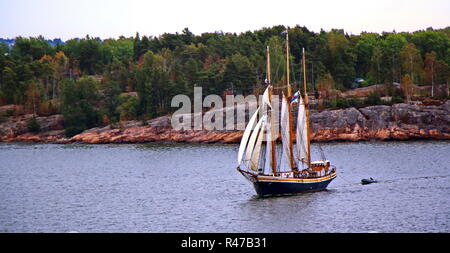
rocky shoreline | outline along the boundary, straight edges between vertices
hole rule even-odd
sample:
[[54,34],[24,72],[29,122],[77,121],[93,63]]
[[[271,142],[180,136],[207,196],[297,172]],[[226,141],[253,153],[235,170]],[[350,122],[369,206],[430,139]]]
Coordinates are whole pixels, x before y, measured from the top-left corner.
[[[450,140],[450,100],[445,103],[438,105],[395,104],[391,106],[378,105],[361,108],[350,108],[335,110],[328,110],[320,112],[312,111],[311,116],[312,142],[341,141],[392,140],[430,139]],[[244,131],[173,130],[170,124],[170,116],[165,116],[150,120],[144,125],[142,121],[126,121],[100,128],[92,128],[70,138],[64,137],[64,124],[62,115],[54,115],[46,117],[37,117],[37,121],[41,127],[40,133],[28,133],[27,123],[33,115],[23,115],[15,117],[10,117],[4,122],[0,124],[0,142],[31,142],[54,143],[88,143],[92,144],[117,143],[171,142],[212,143],[239,143]]]

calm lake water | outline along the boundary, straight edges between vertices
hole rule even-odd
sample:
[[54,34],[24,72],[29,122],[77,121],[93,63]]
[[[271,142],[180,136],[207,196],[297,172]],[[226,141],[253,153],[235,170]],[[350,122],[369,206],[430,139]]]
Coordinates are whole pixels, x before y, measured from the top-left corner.
[[[413,142],[374,142],[321,144],[325,153],[338,169],[338,176],[329,186],[327,191],[287,197],[258,199],[253,188],[235,169],[238,145],[141,144],[113,145],[94,145],[0,144],[0,232],[258,232],[450,232],[450,141]],[[368,185],[359,185],[360,179],[369,177],[380,179],[380,183]],[[313,149],[318,155],[317,144],[313,144]]]

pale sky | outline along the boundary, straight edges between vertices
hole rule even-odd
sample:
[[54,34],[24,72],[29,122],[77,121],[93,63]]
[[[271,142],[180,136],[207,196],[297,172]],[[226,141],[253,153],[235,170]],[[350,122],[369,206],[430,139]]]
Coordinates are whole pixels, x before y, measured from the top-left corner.
[[92,37],[98,37],[102,39],[134,36],[137,31],[142,35],[153,36],[166,32],[170,33],[181,32],[186,26],[195,34],[218,31],[239,33],[277,25],[293,26],[297,25],[304,26],[313,31],[318,32],[322,29],[328,31],[333,28],[342,29],[349,33],[358,34],[362,31],[372,32],[393,31],[414,31],[432,27],[436,29],[450,27],[450,0],[374,0],[370,1],[358,0],[309,0],[305,1],[271,0],[248,1],[244,0],[224,0],[220,1],[208,0],[159,0],[155,1],[131,0],[0,0],[0,38],[26,37],[42,35],[48,39],[59,38],[65,40],[77,37],[85,37],[87,33]]

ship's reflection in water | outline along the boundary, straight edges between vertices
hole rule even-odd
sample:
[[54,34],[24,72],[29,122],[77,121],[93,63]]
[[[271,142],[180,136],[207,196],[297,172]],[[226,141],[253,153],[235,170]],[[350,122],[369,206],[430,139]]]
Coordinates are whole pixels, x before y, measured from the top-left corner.
[[[0,232],[250,232],[450,232],[449,212],[450,196],[450,141],[421,141],[417,142],[374,142],[321,144],[326,155],[337,166],[338,176],[325,191],[285,197],[258,198],[252,186],[235,169],[237,145],[143,144],[109,145],[53,145],[31,144],[0,144]],[[378,184],[361,185],[360,180],[370,177],[380,180]],[[319,155],[313,143],[313,160]]]

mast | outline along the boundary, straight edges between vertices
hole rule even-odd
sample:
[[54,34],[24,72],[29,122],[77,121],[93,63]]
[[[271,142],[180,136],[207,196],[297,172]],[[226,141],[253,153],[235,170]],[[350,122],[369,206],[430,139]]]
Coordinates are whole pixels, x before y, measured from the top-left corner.
[[[275,139],[276,135],[274,134],[275,124],[274,120],[273,107],[271,110],[270,120],[271,128],[270,126],[271,136],[271,147],[271,159],[272,171],[275,175],[276,171],[276,156],[275,158],[276,152],[276,146]],[[269,46],[267,46],[267,78],[266,82],[269,87],[268,92],[269,97],[269,101],[272,105],[272,91],[270,71],[270,57]]]
[[308,161],[307,159],[308,164],[308,168],[312,167],[311,166],[311,162],[310,145],[310,137],[309,110],[309,105],[307,92],[306,81],[306,68],[305,55],[305,51],[303,47],[302,49],[302,54],[303,70],[304,90],[304,95],[305,99],[304,100],[306,111],[306,123],[307,143],[307,149]]
[[289,43],[288,30],[286,30],[286,62],[287,76],[286,81],[287,79],[287,87],[288,107],[288,112],[289,132],[289,142],[290,162],[289,160],[290,166],[292,171],[295,171],[295,166],[293,150],[293,139],[292,118],[292,112],[290,100],[291,100],[292,94],[290,82],[290,71],[289,73],[290,68],[289,65],[290,61]]
[[286,61],[287,79],[287,84],[288,92],[287,96],[290,97],[291,95],[290,80],[289,63],[289,43],[288,30],[285,31],[286,35]]

